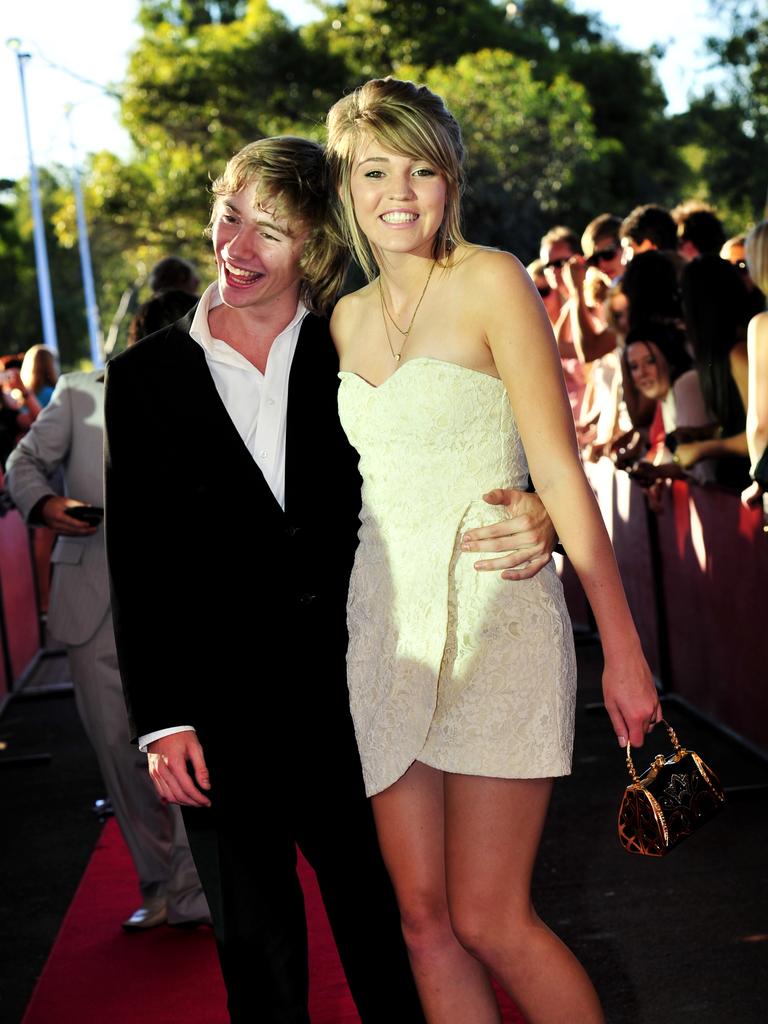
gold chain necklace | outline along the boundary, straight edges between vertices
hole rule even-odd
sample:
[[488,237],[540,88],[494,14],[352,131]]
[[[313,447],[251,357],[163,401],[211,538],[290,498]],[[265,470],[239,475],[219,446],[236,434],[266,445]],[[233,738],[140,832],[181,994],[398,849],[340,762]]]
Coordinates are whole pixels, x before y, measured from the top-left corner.
[[[436,264],[434,259],[432,264],[423,289],[407,328],[402,330],[391,315],[385,301],[381,281],[381,275],[378,279],[379,292],[386,338],[393,358],[396,362],[399,362],[410,334],[417,314],[424,297]],[[395,328],[403,337],[403,341],[399,351],[395,352],[390,339],[387,321],[387,316]]]

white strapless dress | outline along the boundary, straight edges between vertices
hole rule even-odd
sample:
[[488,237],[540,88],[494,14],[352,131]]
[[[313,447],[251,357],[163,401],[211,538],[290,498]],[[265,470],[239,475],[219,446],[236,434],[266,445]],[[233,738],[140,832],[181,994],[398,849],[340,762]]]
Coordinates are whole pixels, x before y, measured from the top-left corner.
[[500,380],[455,364],[428,358],[412,358],[377,389],[355,374],[340,372],[339,409],[344,430],[359,453],[363,485],[360,540],[350,585],[348,675],[351,706],[368,795],[378,793],[400,778],[415,760],[448,772],[494,777],[538,778],[570,773],[575,697],[575,661],[572,633],[559,579],[551,562],[530,581],[507,581],[496,572],[478,572],[472,567],[479,555],[459,550],[463,530],[498,521],[505,511],[482,501],[482,494],[499,486],[523,488],[527,485],[527,463],[505,388]]

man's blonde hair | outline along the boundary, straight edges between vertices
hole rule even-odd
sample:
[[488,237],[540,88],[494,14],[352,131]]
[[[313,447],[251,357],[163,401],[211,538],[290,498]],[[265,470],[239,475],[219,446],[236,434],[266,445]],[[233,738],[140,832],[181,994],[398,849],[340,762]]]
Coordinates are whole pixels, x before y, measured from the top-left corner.
[[353,166],[363,144],[371,138],[398,153],[414,159],[428,161],[445,179],[447,189],[445,215],[434,240],[433,257],[441,262],[464,240],[460,227],[462,195],[465,181],[463,168],[464,150],[459,126],[441,98],[425,87],[388,77],[369,81],[337,102],[330,110],[327,119],[327,155],[331,164],[334,186],[340,195],[341,209],[337,208],[340,233],[370,281],[376,276],[377,266],[373,252],[356,219],[351,193],[351,179]]
[[312,311],[322,315],[329,312],[342,283],[348,260],[348,255],[337,233],[329,228],[332,216],[327,165],[322,147],[316,143],[299,137],[281,136],[258,140],[246,146],[230,159],[221,175],[213,181],[211,188],[214,199],[208,230],[209,235],[216,215],[217,202],[235,194],[245,187],[256,184],[256,206],[269,206],[294,231],[298,228],[309,231],[300,261],[303,278],[301,289],[302,302]]

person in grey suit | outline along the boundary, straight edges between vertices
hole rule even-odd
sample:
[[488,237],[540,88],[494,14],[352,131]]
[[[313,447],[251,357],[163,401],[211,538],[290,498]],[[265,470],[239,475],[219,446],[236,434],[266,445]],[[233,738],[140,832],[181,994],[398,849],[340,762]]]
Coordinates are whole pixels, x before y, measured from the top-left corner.
[[[209,912],[189,849],[179,808],[160,801],[146,772],[146,758],[131,743],[115,647],[103,528],[71,517],[69,509],[103,505],[103,471],[104,373],[96,371],[66,374],[59,379],[50,402],[10,456],[7,467],[7,488],[28,523],[48,526],[59,534],[52,556],[54,567],[48,619],[49,634],[66,645],[78,709],[86,732],[94,748],[114,812],[138,872],[142,904],[123,925],[129,930],[145,929],[166,922],[179,925],[209,920]],[[62,467],[65,495],[55,494],[51,478]]]

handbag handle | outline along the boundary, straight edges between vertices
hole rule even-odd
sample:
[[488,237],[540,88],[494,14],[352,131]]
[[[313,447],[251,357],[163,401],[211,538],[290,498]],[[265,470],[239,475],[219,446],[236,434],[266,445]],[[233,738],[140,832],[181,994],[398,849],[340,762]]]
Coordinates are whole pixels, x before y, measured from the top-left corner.
[[[640,782],[631,756],[631,745],[628,740],[626,748],[626,760],[628,771],[634,783]],[[674,730],[664,718],[659,720],[666,728],[670,739],[676,751],[680,752],[681,746],[677,736]],[[660,759],[661,763],[665,762],[663,756],[659,754],[653,763]]]

